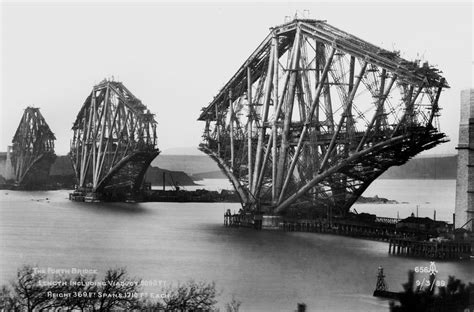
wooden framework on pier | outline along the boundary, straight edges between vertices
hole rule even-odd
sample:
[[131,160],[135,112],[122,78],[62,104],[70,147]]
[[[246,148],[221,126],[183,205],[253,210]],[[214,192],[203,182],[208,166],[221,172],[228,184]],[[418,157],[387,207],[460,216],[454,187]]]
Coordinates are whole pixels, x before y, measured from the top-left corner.
[[143,181],[143,177],[151,162],[160,153],[157,147],[156,122],[153,115],[139,99],[134,96],[121,82],[110,81],[104,80],[93,88],[78,114],[73,126],[74,134],[71,143],[70,154],[77,179],[79,189],[87,190],[93,193],[110,193],[125,189],[135,192],[139,190]]
[[198,119],[206,123],[200,149],[214,159],[233,184],[240,196],[244,207],[252,210],[259,209],[274,213],[283,213],[290,208],[317,207],[331,214],[344,214],[369,185],[390,166],[403,164],[411,157],[444,141],[446,136],[438,131],[437,120],[441,91],[449,86],[438,71],[427,63],[411,62],[402,59],[398,53],[385,50],[319,20],[297,19],[272,29],[270,33],[201,113]]
[[15,180],[15,184],[19,186],[36,186],[44,181],[48,178],[50,168],[56,157],[54,149],[54,142],[56,138],[38,108],[31,107],[27,107],[24,112],[19,125],[12,140],[12,150],[11,159]]
[[419,241],[411,239],[395,238],[389,239],[389,254],[393,254],[416,257],[426,257],[432,259],[454,259],[458,260],[463,259],[469,259],[470,255],[472,255],[472,247],[470,241],[459,241],[437,242]]

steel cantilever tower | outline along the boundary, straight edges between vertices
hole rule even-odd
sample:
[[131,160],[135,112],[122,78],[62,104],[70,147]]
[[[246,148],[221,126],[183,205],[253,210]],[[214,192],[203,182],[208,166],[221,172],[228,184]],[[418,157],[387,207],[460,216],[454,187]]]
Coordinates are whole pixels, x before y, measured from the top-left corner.
[[78,114],[73,126],[74,134],[71,144],[70,154],[78,183],[78,190],[88,194],[94,199],[120,199],[124,196],[132,196],[139,191],[145,174],[151,162],[159,153],[157,146],[156,123],[154,116],[122,83],[104,80],[93,88]]
[[201,113],[198,119],[206,123],[200,149],[212,157],[233,184],[241,199],[244,208],[272,213],[283,213],[305,209],[319,209],[343,216],[369,185],[389,167],[402,164],[418,153],[445,141],[445,135],[438,130],[439,99],[443,89],[449,87],[440,72],[426,63],[412,62],[402,59],[398,53],[385,50],[319,20],[297,19],[272,29],[270,33]]
[[48,182],[50,168],[56,157],[54,149],[54,143],[55,137],[38,108],[28,107],[25,110],[18,127],[13,138],[12,145],[11,161],[13,169],[16,185],[22,188],[39,188]]

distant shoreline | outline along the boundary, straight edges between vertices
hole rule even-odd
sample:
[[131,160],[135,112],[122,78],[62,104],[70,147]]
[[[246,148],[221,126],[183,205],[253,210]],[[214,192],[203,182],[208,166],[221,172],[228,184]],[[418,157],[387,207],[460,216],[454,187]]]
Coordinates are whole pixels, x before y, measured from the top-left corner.
[[[199,186],[197,182],[207,179],[228,179],[220,170],[215,162],[206,155],[160,155],[153,160],[145,178],[145,182],[150,182],[154,187],[171,186]],[[426,156],[414,158],[402,166],[395,166],[391,167],[380,176],[377,180],[455,180],[457,175],[457,155],[436,157],[432,156]],[[77,182],[76,182],[72,165],[68,156],[58,156],[50,169],[51,181],[47,187],[39,188],[45,190],[68,189],[72,189]],[[5,179],[0,174],[0,189],[10,189],[11,187],[1,185],[6,183]]]

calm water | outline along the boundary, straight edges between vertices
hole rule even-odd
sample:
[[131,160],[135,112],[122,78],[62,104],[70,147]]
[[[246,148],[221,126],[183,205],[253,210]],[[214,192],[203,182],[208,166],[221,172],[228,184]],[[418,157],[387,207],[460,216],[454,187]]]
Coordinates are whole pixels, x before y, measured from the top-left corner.
[[[218,289],[223,291],[219,301],[221,307],[234,296],[243,302],[241,311],[294,311],[298,302],[306,302],[309,311],[388,311],[388,301],[372,298],[378,265],[385,267],[387,281],[391,290],[401,290],[401,284],[406,281],[408,270],[420,265],[428,266],[428,261],[388,256],[388,245],[384,243],[311,233],[291,233],[223,228],[223,212],[228,208],[238,210],[239,204],[161,203],[127,204],[123,203],[89,204],[69,202],[67,191],[36,192],[2,191],[0,197],[0,282],[4,283],[15,277],[16,268],[24,264],[34,264],[40,267],[97,269],[100,276],[107,268],[126,266],[129,274],[147,280],[160,280],[170,284],[190,280],[215,281]],[[454,181],[409,181],[379,180],[366,193],[410,203],[401,205],[356,205],[357,211],[381,212],[391,217],[398,209],[401,218],[419,204],[419,214],[431,215],[435,208],[440,219],[450,219],[454,205]],[[471,279],[474,261],[453,263],[437,261],[438,279],[447,279],[448,275],[453,275],[466,281]]]
[[388,217],[397,217],[398,211],[400,218],[406,218],[412,213],[416,214],[417,207],[418,205],[418,217],[428,217],[433,218],[436,209],[436,220],[443,220],[452,223],[455,206],[455,194],[456,180],[377,180],[365,191],[364,196],[376,196],[398,201],[400,204],[358,204],[353,207],[358,211],[362,211]]

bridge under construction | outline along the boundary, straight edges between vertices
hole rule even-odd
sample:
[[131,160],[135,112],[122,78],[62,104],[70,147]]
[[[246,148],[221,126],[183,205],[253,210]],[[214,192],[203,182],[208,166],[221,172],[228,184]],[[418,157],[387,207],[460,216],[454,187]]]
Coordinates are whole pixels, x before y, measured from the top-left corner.
[[156,122],[153,115],[141,101],[137,98],[120,82],[104,80],[93,88],[79,112],[72,128],[74,132],[71,142],[70,155],[78,183],[75,192],[70,195],[72,199],[84,201],[117,200],[125,200],[132,199],[138,196],[143,183],[144,176],[151,162],[160,153],[157,147]]
[[415,155],[447,140],[445,135],[439,131],[438,117],[440,109],[439,102],[443,89],[449,86],[438,70],[425,62],[403,60],[397,51],[388,51],[319,20],[296,19],[288,23],[272,28],[269,34],[206,107],[202,111],[198,119],[205,124],[201,150],[213,158],[232,183],[241,200],[244,211],[284,215],[321,212],[328,216],[347,214],[351,206],[370,184],[391,166],[402,165]]
[[54,142],[56,138],[40,112],[39,108],[31,107],[27,107],[24,112],[12,141],[11,152],[9,151],[11,163],[6,164],[11,167],[13,187],[23,189],[37,188],[39,186],[48,182],[50,170],[52,164],[56,158],[54,147]]

